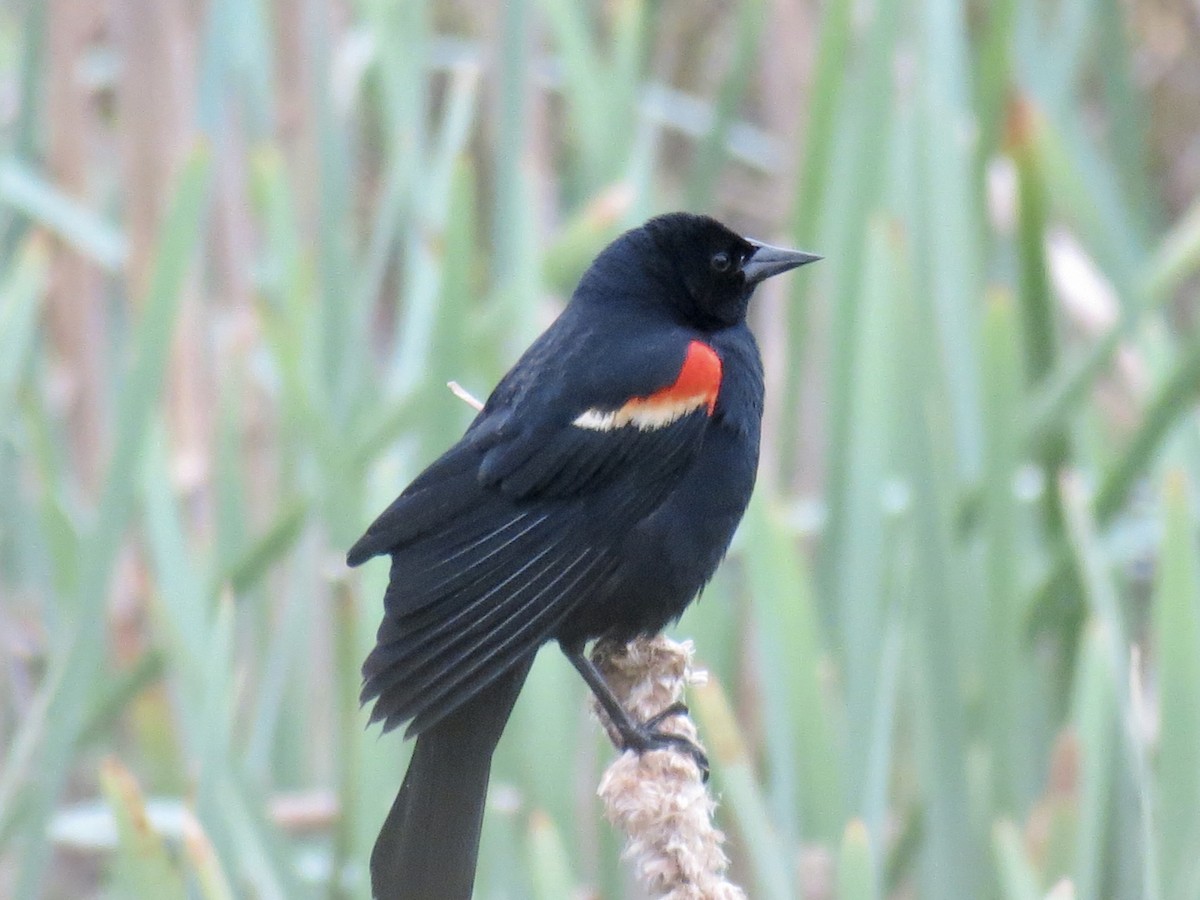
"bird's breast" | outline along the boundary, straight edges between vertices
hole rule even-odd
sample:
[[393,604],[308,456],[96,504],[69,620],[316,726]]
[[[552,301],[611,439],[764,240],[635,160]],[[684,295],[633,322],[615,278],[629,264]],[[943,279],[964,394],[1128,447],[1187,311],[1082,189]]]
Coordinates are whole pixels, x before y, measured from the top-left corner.
[[597,585],[593,603],[573,617],[560,636],[568,642],[607,636],[625,641],[639,634],[654,634],[678,618],[714,574],[746,509],[754,485],[758,454],[758,434],[714,421],[705,437],[704,445],[695,463],[664,502],[624,535],[613,549],[619,564],[603,584]]

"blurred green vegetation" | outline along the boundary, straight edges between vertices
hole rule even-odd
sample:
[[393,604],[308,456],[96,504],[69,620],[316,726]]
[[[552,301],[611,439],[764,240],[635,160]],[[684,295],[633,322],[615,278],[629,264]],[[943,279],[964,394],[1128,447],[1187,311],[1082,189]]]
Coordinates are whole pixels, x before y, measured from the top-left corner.
[[[558,308],[591,256],[621,229],[668,208],[710,211],[751,235],[821,251],[827,260],[764,291],[754,312],[770,375],[761,486],[724,569],[678,626],[715,677],[694,697],[738,877],[754,898],[1192,898],[1200,896],[1200,581],[1198,569],[1200,169],[1200,25],[1186,0],[773,2],[275,0],[9,1],[0,14],[0,896],[31,897],[365,897],[368,848],[401,777],[407,745],[366,731],[356,700],[359,664],[373,638],[387,566],[347,573],[341,554],[375,513],[465,427],[471,412],[444,388],[449,379],[482,396]],[[479,898],[638,897],[593,792],[611,750],[585,712],[582,685],[556,652],[540,657],[498,754],[477,890]]]

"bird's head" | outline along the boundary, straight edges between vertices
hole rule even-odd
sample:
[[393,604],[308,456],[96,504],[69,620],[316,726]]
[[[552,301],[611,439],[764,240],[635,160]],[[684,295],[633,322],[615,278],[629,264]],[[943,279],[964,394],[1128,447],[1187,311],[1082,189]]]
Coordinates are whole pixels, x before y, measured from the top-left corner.
[[728,327],[744,320],[749,299],[755,287],[767,278],[820,259],[818,255],[775,247],[742,237],[711,217],[679,212],[657,216],[617,240],[597,262],[601,263],[609,251],[616,251],[625,269],[632,261],[664,289],[657,301],[669,304],[672,311],[690,324],[706,329]]

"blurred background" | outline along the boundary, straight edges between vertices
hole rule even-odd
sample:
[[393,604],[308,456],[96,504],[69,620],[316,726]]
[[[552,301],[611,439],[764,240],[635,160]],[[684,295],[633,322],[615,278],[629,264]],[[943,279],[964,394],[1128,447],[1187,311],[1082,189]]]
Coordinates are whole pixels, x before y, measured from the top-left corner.
[[[386,564],[345,571],[343,551],[414,474],[460,434],[472,411],[445,389],[451,378],[481,397],[563,304],[588,260],[620,230],[670,208],[710,212],[751,236],[822,252],[827,260],[761,290],[753,314],[769,372],[766,436],[757,495],[723,571],[672,633],[693,639],[712,680],[693,694],[737,878],[756,898],[1198,898],[1200,889],[1200,580],[1197,574],[1200,357],[1200,8],[1186,0],[792,0],[417,2],[413,0],[6,0],[0,8],[0,897],[365,897],[368,849],[401,778],[408,745],[365,729],[357,671],[378,623]],[[612,751],[587,713],[580,679],[553,649],[540,657],[497,756],[476,896],[481,898],[640,898],[593,792]]]

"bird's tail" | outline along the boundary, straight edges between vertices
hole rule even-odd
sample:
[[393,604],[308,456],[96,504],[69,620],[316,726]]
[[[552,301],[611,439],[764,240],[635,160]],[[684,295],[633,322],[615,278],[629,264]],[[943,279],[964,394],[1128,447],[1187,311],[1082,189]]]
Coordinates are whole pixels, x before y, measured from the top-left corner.
[[377,900],[470,900],[474,878],[492,756],[532,662],[531,658],[504,674],[469,701],[418,736],[405,778],[375,843],[370,863],[373,898]]

